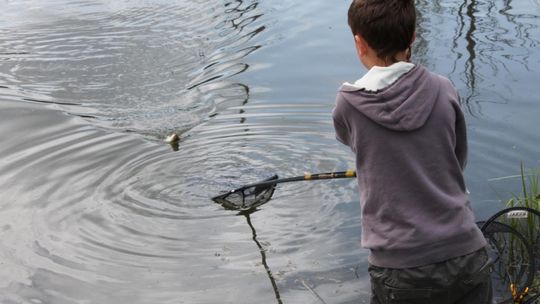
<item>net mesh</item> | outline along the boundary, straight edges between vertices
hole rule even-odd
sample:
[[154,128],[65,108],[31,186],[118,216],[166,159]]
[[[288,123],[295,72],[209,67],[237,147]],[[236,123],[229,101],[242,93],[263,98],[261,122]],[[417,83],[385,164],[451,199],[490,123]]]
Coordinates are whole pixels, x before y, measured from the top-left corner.
[[[246,210],[253,209],[264,204],[270,200],[274,192],[276,185],[274,182],[269,184],[256,185],[239,188],[213,198],[214,202],[221,204],[225,208],[232,210]],[[263,181],[267,182],[278,178],[277,175]]]
[[532,250],[525,237],[510,226],[499,222],[494,221],[484,228],[484,234],[488,242],[488,253],[493,262],[493,266],[491,276],[494,299],[497,303],[513,303],[516,296],[523,294],[532,283],[534,276],[534,268]]
[[488,240],[490,251],[495,261],[493,269],[492,278],[494,289],[494,294],[499,303],[510,295],[510,303],[528,303],[527,299],[539,294],[540,290],[540,281],[537,277],[540,273],[540,211],[523,207],[514,207],[505,209],[497,213],[485,223],[482,229]]

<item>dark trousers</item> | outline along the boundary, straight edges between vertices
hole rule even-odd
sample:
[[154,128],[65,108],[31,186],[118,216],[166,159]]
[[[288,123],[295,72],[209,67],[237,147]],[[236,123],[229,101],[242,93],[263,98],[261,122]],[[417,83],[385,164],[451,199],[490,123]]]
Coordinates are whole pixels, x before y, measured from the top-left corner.
[[372,293],[371,304],[492,304],[492,295],[490,275],[490,262],[485,248],[473,253],[438,263],[414,268],[397,269],[383,268],[370,265],[368,269],[371,277]]

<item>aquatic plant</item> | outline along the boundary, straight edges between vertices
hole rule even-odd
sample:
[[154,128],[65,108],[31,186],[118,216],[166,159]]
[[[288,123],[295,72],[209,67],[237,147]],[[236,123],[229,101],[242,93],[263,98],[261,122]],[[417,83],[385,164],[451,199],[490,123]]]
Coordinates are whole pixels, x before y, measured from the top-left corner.
[[[521,187],[522,193],[518,195],[515,195],[506,202],[507,207],[524,207],[536,210],[540,210],[540,193],[539,188],[540,172],[540,168],[535,170],[531,169],[525,170],[523,164],[521,164]],[[528,215],[526,221],[519,223],[518,219],[512,219],[510,225],[523,234],[529,241],[532,247],[534,256],[535,264],[537,271],[534,281],[532,285],[531,294],[540,294],[538,288],[540,285],[540,219],[538,216]],[[515,246],[515,240],[511,240],[511,247]]]
[[514,197],[510,199],[506,202],[507,207],[526,207],[538,210],[540,210],[540,193],[539,188],[540,172],[540,168],[535,170],[531,169],[525,170],[523,164],[521,164],[521,181],[522,193],[519,195],[514,195]]

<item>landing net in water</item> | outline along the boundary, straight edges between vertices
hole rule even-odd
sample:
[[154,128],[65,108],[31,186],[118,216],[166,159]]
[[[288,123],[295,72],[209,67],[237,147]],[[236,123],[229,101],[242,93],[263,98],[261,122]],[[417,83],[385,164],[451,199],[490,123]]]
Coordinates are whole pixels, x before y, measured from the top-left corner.
[[261,183],[256,184],[258,185],[249,185],[236,189],[215,197],[211,199],[217,203],[222,205],[226,209],[243,211],[253,209],[264,204],[270,200],[274,192],[276,185],[277,184],[273,181],[278,179],[277,174]]

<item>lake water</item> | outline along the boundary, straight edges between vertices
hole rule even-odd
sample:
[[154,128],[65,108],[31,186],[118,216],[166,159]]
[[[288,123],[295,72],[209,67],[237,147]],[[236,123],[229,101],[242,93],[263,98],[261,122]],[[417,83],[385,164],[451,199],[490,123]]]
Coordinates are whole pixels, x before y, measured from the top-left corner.
[[[283,177],[353,168],[352,153],[334,139],[331,113],[337,88],[344,81],[353,81],[366,72],[357,60],[345,16],[350,1],[302,1],[118,0],[23,0],[2,2],[0,24],[0,303],[21,303],[368,303],[367,251],[360,247],[360,214],[356,184],[353,180],[313,181],[278,185],[273,200],[249,216],[238,215],[212,202],[209,198],[232,188],[277,174]],[[519,179],[505,177],[519,174],[520,163],[529,168],[540,168],[540,85],[540,0],[417,1],[419,22],[413,60],[451,79],[459,90],[468,122],[470,150],[466,178],[477,219],[484,219],[502,207],[502,201],[519,191]],[[182,137],[176,150],[162,140],[173,131]]]

